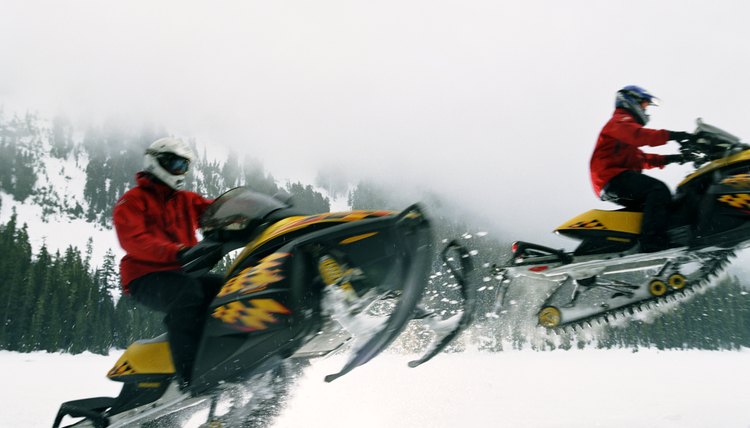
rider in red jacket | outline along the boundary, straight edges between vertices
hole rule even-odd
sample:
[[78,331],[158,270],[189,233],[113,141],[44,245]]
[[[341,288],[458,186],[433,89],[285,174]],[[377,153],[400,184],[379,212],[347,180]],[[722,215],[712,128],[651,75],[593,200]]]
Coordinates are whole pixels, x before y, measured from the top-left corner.
[[125,293],[129,293],[128,285],[135,279],[150,273],[160,271],[179,270],[181,266],[177,257],[179,251],[197,244],[195,232],[198,227],[198,219],[211,202],[196,193],[187,191],[177,191],[154,177],[151,173],[141,171],[136,176],[137,186],[127,191],[116,204],[114,210],[114,220],[120,243],[126,254],[121,261],[121,281]]
[[137,186],[127,191],[118,201],[113,210],[114,225],[121,245],[127,254],[122,258],[120,268],[123,291],[145,306],[166,314],[164,320],[169,338],[170,348],[176,372],[182,385],[189,383],[208,306],[220,289],[224,279],[219,275],[206,275],[197,278],[188,275],[181,270],[185,252],[197,244],[196,233],[199,218],[211,201],[193,192],[182,190],[193,153],[189,146],[180,140],[169,138],[163,138],[154,142],[145,153],[144,170],[136,175]]
[[681,142],[690,140],[694,137],[690,133],[645,128],[649,118],[645,111],[648,106],[656,104],[657,99],[641,87],[630,85],[618,91],[615,104],[616,108],[612,117],[602,129],[590,161],[590,170],[592,183],[595,193],[603,200],[614,202],[634,210],[643,210],[643,218],[641,228],[641,250],[645,252],[659,251],[668,248],[669,241],[667,235],[668,206],[671,200],[671,192],[663,182],[641,173],[642,169],[663,168],[667,163],[684,162],[683,155],[661,155],[644,153],[639,147],[646,146],[661,146],[672,140]]

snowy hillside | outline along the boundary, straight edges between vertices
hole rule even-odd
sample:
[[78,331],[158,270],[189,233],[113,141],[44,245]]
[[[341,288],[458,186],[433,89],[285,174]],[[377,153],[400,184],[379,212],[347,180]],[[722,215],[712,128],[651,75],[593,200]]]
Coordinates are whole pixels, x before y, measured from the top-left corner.
[[[0,109],[0,218],[0,223],[6,223],[15,211],[19,225],[27,224],[34,253],[45,243],[51,252],[62,251],[72,245],[84,253],[91,239],[92,266],[100,265],[105,253],[110,249],[118,260],[123,254],[111,225],[109,212],[117,197],[133,184],[133,176],[141,167],[143,148],[153,140],[153,136],[121,134],[118,130],[106,129],[83,132],[73,130],[72,125],[60,119],[50,120],[31,114],[7,118]],[[212,197],[240,183],[244,165],[238,164],[236,160],[233,166],[234,178],[225,180],[224,174],[231,168],[214,158],[210,145],[202,144],[195,147],[206,159],[199,159],[191,170],[192,183],[199,191]],[[329,201],[331,211],[348,209],[347,191],[330,192],[325,189],[311,186],[308,192],[316,192]],[[252,177],[270,181],[265,185],[283,188],[286,184],[299,182],[291,178],[279,183],[270,174],[266,175],[260,162],[256,161],[250,166]],[[219,153],[221,148],[212,148]]]
[[107,250],[111,249],[118,259],[123,253],[112,230],[93,225],[81,219],[70,219],[59,216],[50,217],[43,214],[43,208],[38,205],[14,201],[7,193],[0,193],[2,200],[2,210],[0,210],[0,222],[4,223],[8,221],[12,213],[12,207],[14,207],[20,224],[27,223],[30,237],[34,252],[38,251],[41,246],[45,243],[51,252],[58,250],[62,251],[72,245],[82,251],[86,249],[88,240],[92,239],[92,265],[99,266]]

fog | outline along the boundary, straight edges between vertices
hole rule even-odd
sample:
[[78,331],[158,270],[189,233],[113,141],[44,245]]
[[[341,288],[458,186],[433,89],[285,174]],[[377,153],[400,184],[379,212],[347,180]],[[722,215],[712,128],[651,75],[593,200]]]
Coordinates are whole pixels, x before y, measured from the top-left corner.
[[[599,131],[611,114],[616,90],[627,84],[640,84],[662,99],[662,106],[651,110],[651,127],[691,131],[696,117],[750,140],[748,69],[750,65],[748,5],[741,1],[632,1],[628,2],[455,0],[217,1],[2,0],[0,19],[0,103],[7,112],[31,110],[50,115],[64,113],[79,124],[115,119],[127,125],[148,121],[162,124],[178,137],[194,137],[204,145],[256,156],[276,178],[312,181],[319,171],[332,171],[353,183],[372,176],[405,189],[436,192],[485,219],[487,229],[530,240],[553,241],[550,231],[568,218],[593,207],[615,207],[596,200],[588,178],[588,160]],[[690,166],[672,166],[652,174],[674,187]],[[676,151],[671,145],[654,152]]]

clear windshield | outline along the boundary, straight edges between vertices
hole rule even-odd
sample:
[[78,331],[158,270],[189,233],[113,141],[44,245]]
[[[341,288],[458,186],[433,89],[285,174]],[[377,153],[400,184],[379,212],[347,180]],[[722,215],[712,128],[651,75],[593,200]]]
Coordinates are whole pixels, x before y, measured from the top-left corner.
[[242,230],[251,224],[255,224],[272,212],[287,207],[284,203],[270,196],[254,192],[246,188],[235,188],[224,193],[212,203],[200,218],[200,225],[204,232],[210,232],[217,229],[234,230]]

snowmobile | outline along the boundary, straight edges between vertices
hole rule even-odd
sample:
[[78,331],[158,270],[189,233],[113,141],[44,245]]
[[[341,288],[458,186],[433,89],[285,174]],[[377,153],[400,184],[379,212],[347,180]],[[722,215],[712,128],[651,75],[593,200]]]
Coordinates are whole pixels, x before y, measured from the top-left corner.
[[[166,335],[132,343],[106,376],[110,379],[124,384],[118,397],[99,397],[70,401],[62,404],[53,426],[59,428],[64,418],[83,418],[68,426],[89,427],[159,426],[158,421],[201,406],[210,408],[206,424],[221,426],[221,415],[216,414],[217,400],[233,390],[227,386],[249,383],[257,393],[259,382],[272,382],[275,373],[291,362],[320,357],[348,348],[350,358],[340,371],[324,378],[329,383],[374,358],[397,338],[412,319],[422,319],[439,326],[441,319],[420,305],[434,258],[431,227],[421,208],[416,204],[402,211],[358,211],[304,215],[280,199],[238,188],[221,195],[199,219],[204,240],[190,250],[195,256],[182,269],[196,276],[206,273],[228,254],[238,254],[226,272],[224,286],[210,305],[190,385],[178,387]],[[471,321],[475,298],[468,277],[473,268],[466,249],[452,241],[441,253],[460,286],[465,299],[463,310],[449,328],[436,335],[431,347],[422,358],[409,364],[415,367],[433,357],[448,345]]]
[[591,210],[569,220],[554,230],[558,234],[578,240],[580,244],[571,252],[520,241],[512,243],[510,260],[499,266],[493,266],[494,275],[501,280],[495,308],[502,311],[506,293],[514,277],[530,277],[553,282],[552,290],[538,312],[538,325],[554,330],[590,326],[639,315],[664,303],[677,302],[703,288],[728,265],[735,252],[750,245],[750,147],[731,134],[698,119],[694,142],[681,144],[680,150],[686,160],[691,161],[696,169],[678,185],[670,208],[668,249],[659,252],[645,253],[640,251],[639,241],[642,207],[630,206],[616,210]]

